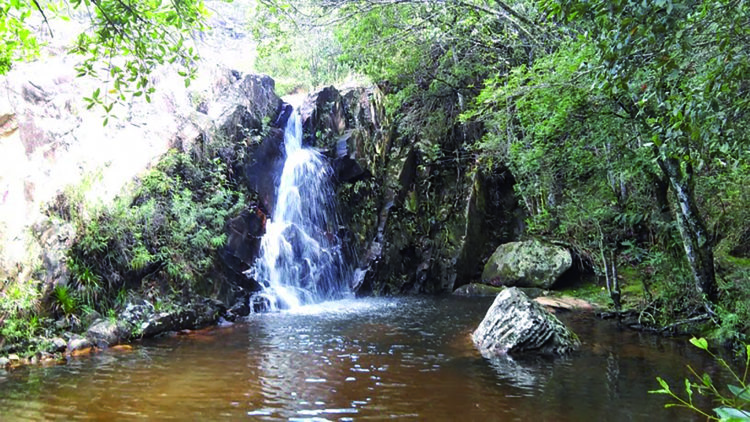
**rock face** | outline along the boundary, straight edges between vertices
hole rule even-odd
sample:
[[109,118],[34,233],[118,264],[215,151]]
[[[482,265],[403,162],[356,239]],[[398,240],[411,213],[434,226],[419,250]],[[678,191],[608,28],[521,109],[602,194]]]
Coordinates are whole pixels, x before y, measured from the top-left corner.
[[513,242],[500,245],[495,251],[485,265],[481,278],[483,283],[500,286],[535,287],[545,289],[551,288],[560,276],[572,266],[572,257],[568,249],[534,240],[521,242]]
[[507,288],[498,295],[482,321],[472,335],[472,339],[475,345],[485,357],[501,356],[511,354],[534,353],[546,355],[564,355],[576,349],[581,344],[575,334],[541,305],[533,301],[517,288]]
[[301,108],[306,142],[323,151],[331,160],[337,184],[337,193],[344,229],[339,235],[351,247],[349,261],[356,263],[354,284],[361,293],[373,293],[377,295],[452,292],[459,280],[477,279],[481,272],[483,251],[493,250],[499,242],[513,240],[517,234],[507,229],[516,218],[512,176],[505,169],[499,168],[486,173],[479,170],[477,163],[446,159],[438,165],[427,158],[418,143],[442,143],[446,140],[419,140],[400,135],[384,111],[382,93],[376,88],[357,88],[340,91],[330,87],[310,96]]
[[151,303],[144,301],[129,304],[119,318],[130,327],[129,337],[151,337],[165,332],[199,328],[216,323],[221,315],[226,311],[226,307],[220,302],[206,298],[183,304],[170,304],[169,309],[156,310]]
[[148,102],[140,96],[112,109],[117,118],[110,118],[107,125],[103,126],[103,111],[96,107],[88,111],[84,99],[98,88],[104,93],[111,88],[102,81],[87,77],[77,77],[75,68],[80,58],[65,53],[81,28],[75,17],[68,23],[49,17],[55,30],[54,39],[39,39],[48,43],[40,60],[14,63],[13,69],[0,79],[0,193],[0,279],[39,279],[34,270],[41,268],[45,287],[65,283],[67,276],[62,256],[75,234],[49,223],[46,208],[65,188],[84,189],[85,198],[105,206],[136,176],[154,163],[171,148],[199,153],[203,145],[218,136],[247,144],[250,150],[262,142],[247,142],[253,129],[260,129],[264,119],[273,119],[281,103],[274,91],[274,81],[267,76],[253,75],[230,69],[248,69],[245,34],[238,30],[244,21],[249,0],[237,0],[231,5],[218,1],[209,1],[211,10],[219,13],[210,18],[212,30],[199,36],[211,48],[201,48],[198,78],[187,88],[171,67],[157,68],[150,77],[157,89]]
[[244,274],[244,272],[252,266],[260,248],[260,240],[265,231],[266,215],[258,206],[250,206],[244,210],[237,216],[231,219],[227,224],[227,240],[226,244],[219,254],[223,262],[235,275],[238,281],[238,284],[242,286],[244,281],[244,287],[249,290],[258,290],[253,288]]

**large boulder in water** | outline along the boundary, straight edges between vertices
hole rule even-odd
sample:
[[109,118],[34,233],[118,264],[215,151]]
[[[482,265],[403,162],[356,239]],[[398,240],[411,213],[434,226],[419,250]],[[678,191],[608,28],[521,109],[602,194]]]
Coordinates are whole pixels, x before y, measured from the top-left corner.
[[541,305],[528,298],[523,292],[516,288],[508,288],[499,293],[483,320],[473,334],[472,339],[475,345],[485,357],[523,353],[535,353],[547,355],[564,355],[576,349],[580,344],[576,335]]
[[506,243],[498,247],[485,265],[481,278],[483,283],[500,286],[535,287],[546,289],[551,288],[560,276],[572,266],[572,257],[570,251],[565,248],[535,240],[527,241]]

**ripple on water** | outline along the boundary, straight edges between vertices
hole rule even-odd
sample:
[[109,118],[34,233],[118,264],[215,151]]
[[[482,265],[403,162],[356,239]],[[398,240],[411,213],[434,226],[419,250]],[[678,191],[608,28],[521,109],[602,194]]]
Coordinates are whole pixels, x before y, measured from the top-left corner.
[[0,406],[3,421],[28,420],[110,419],[207,420],[218,418],[272,420],[335,420],[401,418],[424,420],[604,420],[613,421],[667,419],[673,414],[664,413],[662,399],[644,393],[653,387],[655,374],[677,378],[684,375],[683,363],[689,358],[702,368],[707,362],[673,341],[620,332],[607,322],[573,318],[569,322],[585,343],[581,352],[566,359],[482,359],[468,338],[490,304],[490,300],[408,298],[347,301],[305,307],[296,311],[251,316],[246,323],[191,334],[146,341],[126,353],[107,351],[89,358],[73,359],[68,365],[45,368],[28,368],[0,375]]

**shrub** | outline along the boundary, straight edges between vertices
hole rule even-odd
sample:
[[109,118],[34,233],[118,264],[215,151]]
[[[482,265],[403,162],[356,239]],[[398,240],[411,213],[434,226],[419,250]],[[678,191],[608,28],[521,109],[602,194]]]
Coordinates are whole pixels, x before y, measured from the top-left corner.
[[[674,400],[664,407],[684,407],[700,414],[709,420],[726,421],[750,421],[750,387],[747,383],[748,371],[750,367],[750,345],[745,345],[745,369],[741,372],[735,371],[726,361],[709,350],[707,341],[703,338],[693,338],[689,341],[695,346],[706,352],[719,364],[721,368],[728,372],[734,384],[727,384],[727,391],[720,391],[707,373],[700,375],[692,367],[688,365],[689,370],[694,378],[692,381],[686,378],[684,382],[685,397],[673,390],[663,378],[656,377],[661,389],[648,391],[653,394],[664,394],[669,396]],[[707,410],[699,408],[695,403],[693,398],[695,393],[711,398],[718,406],[712,409],[714,415]]]

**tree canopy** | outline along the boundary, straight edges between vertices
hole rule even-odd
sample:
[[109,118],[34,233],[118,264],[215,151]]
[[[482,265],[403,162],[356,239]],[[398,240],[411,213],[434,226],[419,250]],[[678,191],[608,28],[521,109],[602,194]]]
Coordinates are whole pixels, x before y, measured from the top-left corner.
[[102,105],[106,112],[110,112],[115,101],[125,102],[131,96],[144,96],[148,99],[154,88],[147,78],[156,67],[167,63],[175,66],[187,85],[195,77],[197,54],[192,44],[191,32],[205,29],[206,10],[202,0],[149,0],[145,1],[113,0],[23,1],[19,0],[0,0],[0,74],[8,73],[15,62],[35,57],[45,38],[55,36],[55,19],[79,21],[83,27],[69,51],[82,57],[78,69],[79,76],[90,75],[107,82],[115,96],[106,100],[99,89],[86,98],[90,106]]

